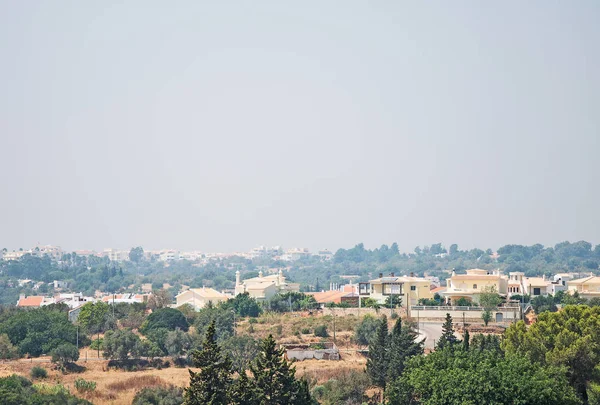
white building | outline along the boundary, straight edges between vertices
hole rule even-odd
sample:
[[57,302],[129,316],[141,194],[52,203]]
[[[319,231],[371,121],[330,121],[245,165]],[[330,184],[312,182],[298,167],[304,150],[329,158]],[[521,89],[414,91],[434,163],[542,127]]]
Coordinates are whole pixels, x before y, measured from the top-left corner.
[[283,261],[295,261],[301,259],[301,258],[310,256],[310,251],[306,248],[292,248],[287,250],[285,254],[281,255],[280,259]]
[[184,291],[176,296],[176,307],[188,304],[192,306],[196,310],[202,309],[210,302],[215,305],[220,302],[227,301],[230,297],[227,295],[210,288],[202,287],[204,288],[195,288]]
[[175,261],[180,259],[180,256],[179,251],[173,250],[169,250],[160,254],[159,259],[160,261],[167,262]]
[[277,293],[294,292],[299,292],[300,285],[297,283],[291,283],[287,282],[280,268],[278,273],[270,276],[263,276],[262,269],[259,273],[259,276],[241,281],[240,276],[240,272],[236,270],[236,278],[235,295],[241,294],[246,292],[253,298],[260,300],[268,300]]

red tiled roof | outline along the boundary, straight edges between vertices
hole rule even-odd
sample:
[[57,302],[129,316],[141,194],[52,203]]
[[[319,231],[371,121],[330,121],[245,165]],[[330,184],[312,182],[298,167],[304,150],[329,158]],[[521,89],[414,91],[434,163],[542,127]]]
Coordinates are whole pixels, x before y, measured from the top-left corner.
[[40,307],[45,297],[41,296],[28,296],[30,297],[23,298],[18,301],[17,306],[22,307]]

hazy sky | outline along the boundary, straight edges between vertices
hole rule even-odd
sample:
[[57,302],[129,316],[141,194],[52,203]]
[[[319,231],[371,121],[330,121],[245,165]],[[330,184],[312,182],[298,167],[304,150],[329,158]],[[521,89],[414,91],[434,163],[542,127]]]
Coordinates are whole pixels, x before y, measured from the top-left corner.
[[74,249],[128,248],[138,244],[150,249],[168,247],[214,251],[246,250],[260,244],[336,249],[362,242],[370,248],[397,241],[402,251],[437,242],[495,248],[508,243],[554,243],[565,240],[600,243],[600,3],[596,1],[409,2],[323,1],[212,1],[0,1],[0,213],[0,247],[27,248],[39,242]]

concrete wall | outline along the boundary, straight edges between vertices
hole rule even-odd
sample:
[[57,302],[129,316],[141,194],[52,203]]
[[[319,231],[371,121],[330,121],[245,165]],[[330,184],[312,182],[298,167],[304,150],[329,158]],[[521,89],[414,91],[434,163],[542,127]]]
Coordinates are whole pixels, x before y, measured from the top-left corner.
[[[419,318],[425,320],[438,320],[442,321],[448,312],[455,322],[461,322],[464,320],[470,322],[482,322],[481,316],[483,311],[483,308],[477,308],[463,309],[459,307],[441,307],[434,309],[436,307],[420,307],[411,307],[409,316],[414,319]],[[500,308],[492,311],[492,319],[489,323],[495,323],[497,318],[497,314],[501,314],[502,319],[502,323],[509,323],[521,319],[521,312],[519,308]]]
[[388,318],[391,317],[392,310],[393,311],[403,318],[406,314],[406,308],[397,308],[393,310],[389,308],[380,308],[378,311],[373,308],[323,308],[323,315],[330,315],[341,316],[354,315],[362,317],[367,314],[377,317],[385,314]]

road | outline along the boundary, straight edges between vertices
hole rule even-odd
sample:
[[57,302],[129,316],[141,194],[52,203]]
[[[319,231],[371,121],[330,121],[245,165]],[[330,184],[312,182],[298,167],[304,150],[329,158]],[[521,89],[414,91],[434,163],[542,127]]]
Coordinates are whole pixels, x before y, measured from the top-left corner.
[[[442,322],[420,322],[418,330],[419,330],[419,339],[425,338],[425,348],[433,349],[436,343],[442,335]],[[459,334],[455,332],[455,336],[460,339],[462,338]]]

